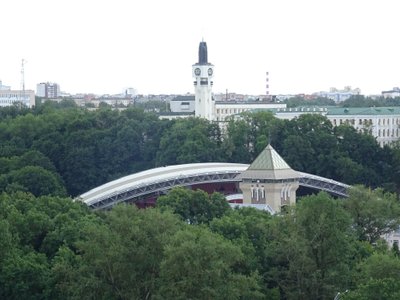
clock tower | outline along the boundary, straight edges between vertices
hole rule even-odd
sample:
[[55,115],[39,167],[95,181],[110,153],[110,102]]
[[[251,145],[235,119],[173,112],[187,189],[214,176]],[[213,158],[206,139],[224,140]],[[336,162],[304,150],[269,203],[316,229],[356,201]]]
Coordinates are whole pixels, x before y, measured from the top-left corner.
[[214,113],[214,105],[215,103],[212,96],[212,90],[214,69],[214,65],[208,62],[207,43],[203,41],[199,45],[199,57],[198,62],[192,66],[192,75],[194,79],[195,95],[195,116],[207,119],[207,120],[212,121],[214,118],[213,111]]

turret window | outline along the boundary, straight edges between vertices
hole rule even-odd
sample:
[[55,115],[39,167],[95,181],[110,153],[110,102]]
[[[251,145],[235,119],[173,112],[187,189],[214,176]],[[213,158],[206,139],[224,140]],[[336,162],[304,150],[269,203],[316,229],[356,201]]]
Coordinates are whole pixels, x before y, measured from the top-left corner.
[[265,190],[264,186],[255,185],[257,186],[251,186],[251,200],[254,201],[258,202],[266,200],[265,199]]

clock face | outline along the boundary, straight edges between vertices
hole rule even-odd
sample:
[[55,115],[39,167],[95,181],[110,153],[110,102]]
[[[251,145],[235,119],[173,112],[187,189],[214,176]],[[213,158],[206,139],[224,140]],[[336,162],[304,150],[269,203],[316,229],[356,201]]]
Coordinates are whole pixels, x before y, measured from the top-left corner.
[[213,72],[213,70],[214,69],[210,68],[208,70],[208,75],[211,76],[212,76]]
[[195,75],[198,76],[202,73],[201,72],[200,68],[196,68],[194,71]]

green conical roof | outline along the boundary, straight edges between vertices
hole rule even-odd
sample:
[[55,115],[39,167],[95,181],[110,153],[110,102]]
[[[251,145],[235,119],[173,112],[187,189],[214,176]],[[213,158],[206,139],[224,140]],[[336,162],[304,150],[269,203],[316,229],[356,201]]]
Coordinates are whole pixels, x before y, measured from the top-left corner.
[[299,174],[290,167],[284,160],[275,150],[269,143],[266,148],[262,151],[249,167],[249,168],[238,176],[238,178],[243,179],[243,178],[250,179],[276,179],[278,180],[283,179],[300,178]]
[[248,170],[272,170],[291,169],[290,167],[279,154],[275,151],[269,143],[268,145],[258,156],[249,167]]

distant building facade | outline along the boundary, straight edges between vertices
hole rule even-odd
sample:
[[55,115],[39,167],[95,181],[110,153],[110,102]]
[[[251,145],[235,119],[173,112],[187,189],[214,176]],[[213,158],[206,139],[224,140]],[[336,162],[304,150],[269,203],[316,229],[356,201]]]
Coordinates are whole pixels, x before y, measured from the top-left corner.
[[176,113],[194,113],[195,109],[195,96],[193,95],[186,95],[184,96],[178,96],[174,98],[170,101],[170,108],[171,112]]
[[314,94],[321,97],[324,97],[332,100],[336,102],[340,102],[344,101],[348,99],[352,96],[360,94],[361,90],[357,88],[353,90],[350,86],[346,86],[343,90],[339,90],[335,88],[330,88],[329,92],[322,91]]
[[400,228],[396,230],[386,234],[383,237],[386,241],[388,244],[389,248],[392,248],[395,244],[398,246],[400,246]]
[[0,82],[0,90],[10,90],[11,89],[10,86],[3,85],[1,79]]
[[286,104],[273,103],[262,101],[219,101],[215,103],[214,116],[214,120],[221,122],[228,121],[231,116],[239,114],[244,112],[257,110],[274,109],[286,109]]
[[385,98],[391,98],[400,97],[400,89],[399,87],[395,87],[391,90],[386,91],[382,91],[382,96]]
[[11,106],[19,103],[26,106],[30,108],[34,106],[35,104],[35,92],[32,90],[24,90],[26,91],[18,90],[0,90],[0,107],[2,107]]
[[359,108],[329,108],[326,116],[335,127],[345,123],[350,125],[361,132],[366,131],[376,138],[377,142],[382,146],[389,145],[394,142],[399,141],[400,137],[399,127],[400,125],[400,107],[363,107]]
[[38,97],[49,98],[57,98],[61,96],[60,86],[56,83],[46,82],[45,83],[41,83],[37,84],[36,93],[36,94]]
[[[213,105],[212,110],[213,121],[223,122],[228,120],[231,116],[236,115],[248,111],[260,110],[277,109],[285,109],[287,104],[273,103],[262,101],[214,101]],[[185,96],[178,96],[170,101],[170,108],[173,116],[192,116],[195,112],[195,95],[187,95]]]
[[269,109],[277,118],[289,120],[298,117],[303,114],[319,114],[327,117],[333,126],[339,126],[342,124],[346,124],[350,125],[360,132],[365,132],[370,134],[375,137],[380,146],[389,145],[400,140],[400,107],[364,107],[354,108],[332,107],[300,107],[298,108],[287,108]]

